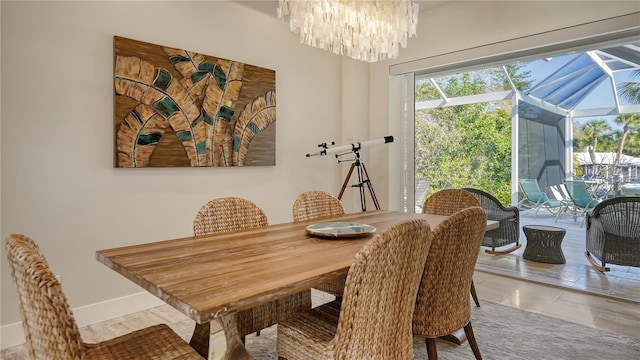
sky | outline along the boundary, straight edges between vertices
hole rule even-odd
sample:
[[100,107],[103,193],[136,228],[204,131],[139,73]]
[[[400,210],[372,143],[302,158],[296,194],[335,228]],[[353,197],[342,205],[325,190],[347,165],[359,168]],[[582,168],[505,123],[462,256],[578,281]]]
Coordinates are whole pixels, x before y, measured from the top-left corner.
[[[545,59],[530,61],[523,69],[523,71],[531,71],[531,75],[532,85],[534,86],[544,79],[560,69],[577,56],[582,53],[559,56]],[[579,109],[609,107],[615,106],[614,89],[608,78],[602,82],[589,94],[583,100],[575,109]],[[602,119],[606,121],[613,130],[621,130],[621,126],[615,123],[616,116],[599,116],[595,117],[589,117],[575,118],[579,124],[583,124],[592,119]],[[614,72],[614,76],[616,87],[620,83],[638,81],[631,77],[631,71]],[[620,98],[621,104],[630,104],[627,100]]]

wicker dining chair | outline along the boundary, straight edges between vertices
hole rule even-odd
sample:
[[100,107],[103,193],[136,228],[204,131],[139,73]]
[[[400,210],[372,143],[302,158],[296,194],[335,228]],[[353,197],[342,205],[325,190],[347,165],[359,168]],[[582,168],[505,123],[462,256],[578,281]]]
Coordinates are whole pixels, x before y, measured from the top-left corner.
[[[480,202],[476,198],[476,197],[467,191],[456,189],[443,189],[432,194],[425,199],[422,209],[422,213],[434,214],[438,215],[449,216],[465,208],[476,206],[481,206]],[[481,307],[474,284],[472,280],[470,287],[470,292],[477,307]]]
[[342,301],[336,300],[279,323],[277,329],[277,351],[279,358],[291,360],[350,359],[400,360],[413,358],[413,341],[411,324],[418,286],[422,275],[431,240],[430,226],[426,219],[415,219],[398,223],[372,238],[356,255],[348,273]]
[[471,323],[471,311],[468,293],[479,251],[486,227],[486,214],[481,207],[470,207],[462,210],[452,215],[433,229],[432,234],[432,241],[417,297],[413,320],[413,335],[425,338],[428,356],[430,360],[437,360],[436,338],[448,335],[463,328],[476,359],[481,360],[481,355],[473,331]]
[[[301,193],[296,199],[292,209],[294,222],[316,219],[324,217],[341,215],[345,214],[345,210],[340,200],[336,198],[328,192],[314,190]],[[342,298],[346,277],[324,283],[316,286],[316,289]]]
[[37,245],[32,239],[20,234],[12,234],[5,239],[6,253],[17,292],[28,351],[30,359],[75,359],[79,360],[100,359],[115,359],[119,360],[134,359],[203,359],[166,324],[155,325],[98,343],[84,343],[62,288]]
[[[224,197],[211,200],[202,206],[196,215],[193,224],[194,235],[198,236],[221,232],[269,226],[267,216],[261,208],[250,200],[237,197]],[[308,290],[249,309],[240,311],[231,316],[237,316],[238,332],[242,338],[251,333],[257,333],[261,330],[277,323],[281,320],[299,312],[305,311],[311,308],[311,294]],[[210,327],[209,323],[196,324],[190,344],[204,357],[208,352]]]
[[[491,248],[485,250],[486,253],[499,255],[511,253],[523,247],[519,242],[520,231],[519,218],[519,209],[515,206],[509,206],[505,207],[496,197],[482,190],[471,188],[462,188],[474,195],[487,214],[488,220],[498,221],[499,225],[497,229],[487,231],[484,237],[482,245]],[[515,245],[502,250],[496,250],[496,248],[505,246],[511,244]]]

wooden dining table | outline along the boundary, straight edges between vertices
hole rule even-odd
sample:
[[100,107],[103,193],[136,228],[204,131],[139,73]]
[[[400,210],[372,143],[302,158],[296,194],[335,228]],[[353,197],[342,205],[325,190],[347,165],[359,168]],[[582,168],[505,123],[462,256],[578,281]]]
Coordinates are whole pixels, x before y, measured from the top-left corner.
[[[433,229],[448,216],[418,214],[395,211],[377,210],[299,222],[282,223],[259,228],[174,239],[97,251],[97,260],[145,289],[198,323],[217,321],[222,328],[212,325],[209,343],[209,359],[250,359],[251,357],[244,347],[237,332],[234,313],[315,287],[319,284],[346,276],[355,254],[370,240],[373,234],[356,238],[324,238],[307,234],[306,227],[313,223],[333,221],[363,223],[377,228],[374,234],[382,232],[398,222],[418,218],[426,218]],[[487,221],[488,229],[497,228],[498,222]]]

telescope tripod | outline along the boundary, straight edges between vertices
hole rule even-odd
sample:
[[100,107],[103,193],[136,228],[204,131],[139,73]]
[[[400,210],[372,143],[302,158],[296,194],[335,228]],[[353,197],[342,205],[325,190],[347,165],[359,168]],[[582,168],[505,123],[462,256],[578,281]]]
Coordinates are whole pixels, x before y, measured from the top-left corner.
[[368,188],[371,197],[376,210],[380,210],[380,206],[369,178],[368,173],[364,164],[360,159],[360,155],[359,152],[355,152],[355,158],[353,162],[345,179],[338,197],[340,201],[353,173],[354,168],[356,168],[358,177],[358,183],[349,186],[359,188],[360,195],[361,207],[362,211],[366,211],[365,186]]

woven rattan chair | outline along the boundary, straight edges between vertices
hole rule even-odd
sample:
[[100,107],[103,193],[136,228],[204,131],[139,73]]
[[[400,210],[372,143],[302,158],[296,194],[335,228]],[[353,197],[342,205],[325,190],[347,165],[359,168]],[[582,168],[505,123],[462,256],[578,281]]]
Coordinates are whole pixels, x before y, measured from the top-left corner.
[[296,199],[292,207],[293,217],[294,221],[302,221],[331,216],[341,215],[345,214],[345,210],[339,199],[327,192],[314,190],[301,193]]
[[[316,219],[324,217],[342,215],[346,213],[340,200],[336,198],[329,193],[322,191],[308,191],[299,195],[296,199],[293,205],[293,218],[295,222]],[[346,278],[342,278],[315,286],[317,289],[333,295],[337,297],[341,297],[343,293]]]
[[[620,197],[606,200],[598,204],[591,213],[587,213],[586,246],[585,256],[592,266],[600,272],[610,271],[606,264],[611,264],[640,267],[640,197]],[[594,258],[599,259],[602,264],[598,264]]]
[[[262,209],[252,202],[243,198],[233,197],[225,197],[211,200],[201,207],[195,217],[193,225],[195,236],[221,232],[268,226],[267,217]],[[241,311],[231,316],[237,316],[238,332],[242,337],[278,323],[279,321],[299,312],[305,311],[311,308],[311,298],[310,289],[251,309]],[[204,357],[208,353],[210,328],[208,322],[196,325],[190,344]]]
[[62,288],[37,245],[29,238],[23,235],[13,234],[6,238],[5,244],[12,277],[17,291],[29,355],[29,359],[75,359],[79,360],[98,359],[115,359],[119,360],[134,359],[202,359],[193,349],[165,324],[148,327],[113,339],[98,343],[84,343]]
[[468,293],[479,251],[486,227],[486,214],[481,207],[472,207],[460,211],[452,215],[433,229],[433,237],[417,297],[413,320],[413,335],[426,338],[427,357],[431,360],[437,360],[436,338],[450,334],[463,328],[476,359],[481,359],[480,351],[474,336],[471,321],[471,311]]
[[[424,213],[434,214],[438,215],[449,216],[465,208],[481,205],[474,195],[466,191],[458,189],[444,189],[434,193],[425,199],[422,209]],[[472,280],[470,287],[470,292],[477,307],[481,306]]]
[[277,351],[279,358],[289,360],[358,359],[399,360],[413,358],[411,321],[418,287],[431,241],[431,232],[428,222],[423,218],[399,223],[372,238],[357,254],[349,270],[342,302],[336,300],[278,324]]
[[[471,188],[463,188],[467,191],[473,194],[487,214],[488,220],[498,221],[499,225],[497,229],[486,231],[483,241],[482,246],[491,247],[491,250],[487,249],[485,252],[491,254],[505,254],[513,252],[521,248],[519,241],[520,232],[519,221],[519,209],[515,206],[510,206],[506,207],[496,198],[492,195],[482,190]],[[496,251],[496,248],[505,246],[510,244],[516,244],[507,249]]]

